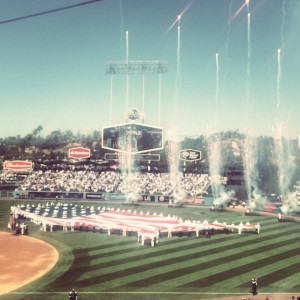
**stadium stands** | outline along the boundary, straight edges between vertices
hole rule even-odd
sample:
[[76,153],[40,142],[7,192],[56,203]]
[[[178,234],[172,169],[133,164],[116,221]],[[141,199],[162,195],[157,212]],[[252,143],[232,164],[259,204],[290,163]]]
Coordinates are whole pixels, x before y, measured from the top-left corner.
[[174,184],[168,173],[133,173],[131,179],[124,178],[121,173],[110,171],[103,172],[89,171],[51,171],[49,170],[45,172],[39,171],[32,172],[21,184],[19,189],[25,191],[45,191],[88,192],[125,193],[134,190],[138,193],[151,194],[157,193],[164,195],[172,195],[178,189],[184,190],[188,196],[192,196],[206,194],[207,190],[210,185],[210,177],[206,174],[181,174],[179,187]]

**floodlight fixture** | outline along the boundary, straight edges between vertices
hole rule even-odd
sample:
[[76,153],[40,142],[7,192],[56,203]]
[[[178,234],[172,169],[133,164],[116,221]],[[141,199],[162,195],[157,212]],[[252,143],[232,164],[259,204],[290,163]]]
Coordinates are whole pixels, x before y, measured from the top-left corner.
[[166,61],[157,60],[154,60],[150,61],[115,61],[106,63],[105,68],[105,73],[108,74],[112,75],[117,74],[163,74],[167,73],[168,69],[168,62]]

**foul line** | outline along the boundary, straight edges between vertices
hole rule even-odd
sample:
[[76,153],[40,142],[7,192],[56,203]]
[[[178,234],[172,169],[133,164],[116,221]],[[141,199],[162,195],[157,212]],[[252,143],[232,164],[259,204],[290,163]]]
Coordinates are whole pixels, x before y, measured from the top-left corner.
[[[216,293],[218,292],[149,292],[151,291],[143,292],[130,292],[126,291],[122,292],[104,292],[106,291],[100,292],[102,291],[98,292],[81,291],[83,292],[77,290],[78,294],[150,294],[181,295],[243,295],[248,294],[250,293],[235,292],[229,293],[231,292]],[[31,295],[56,294],[66,294],[66,292],[11,292],[7,294],[24,295]],[[279,295],[283,294],[288,295],[293,295],[298,293],[300,292],[288,293],[284,292],[272,293],[263,292],[258,294],[263,295]]]

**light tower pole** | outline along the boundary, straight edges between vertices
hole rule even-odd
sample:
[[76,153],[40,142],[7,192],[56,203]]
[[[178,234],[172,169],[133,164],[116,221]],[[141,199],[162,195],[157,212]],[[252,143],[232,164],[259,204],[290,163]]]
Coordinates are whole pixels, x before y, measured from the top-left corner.
[[[126,74],[126,83],[127,81],[126,90],[126,98],[125,102],[126,114],[129,107],[128,82],[130,74],[139,74],[143,75],[143,90],[145,85],[144,78],[145,74],[158,74],[159,78],[158,115],[158,119],[160,124],[161,104],[161,75],[167,73],[168,69],[168,62],[159,60],[143,61],[128,61],[128,54],[126,54],[126,61],[115,61],[106,63],[105,68],[105,73],[111,75],[111,84],[112,82],[112,76],[120,74]],[[110,117],[112,110],[112,83],[111,86],[111,90]],[[144,98],[143,100],[143,107],[144,105]]]

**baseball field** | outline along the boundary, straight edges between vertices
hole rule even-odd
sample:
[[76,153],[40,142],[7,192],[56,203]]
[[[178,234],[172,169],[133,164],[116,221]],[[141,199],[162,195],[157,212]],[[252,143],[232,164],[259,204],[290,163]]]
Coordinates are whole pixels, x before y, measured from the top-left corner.
[[[90,231],[41,231],[38,225],[29,222],[29,236],[16,235],[7,228],[11,206],[29,201],[0,200],[0,257],[1,267],[0,274],[1,284],[0,299],[6,300],[37,299],[68,299],[68,291],[73,288],[77,290],[80,300],[87,299],[184,299],[243,299],[291,299],[300,295],[300,223],[297,218],[287,218],[285,222],[279,222],[276,215],[268,214],[246,216],[243,210],[213,211],[203,207],[168,208],[167,206],[139,206],[138,210],[174,215],[186,220],[203,220],[224,222],[237,224],[241,222],[260,225],[260,234],[252,232],[215,233],[209,238],[202,236],[184,236],[162,237],[155,247],[138,243],[136,236],[124,236],[117,234],[108,235],[103,233]],[[253,297],[250,291],[250,283],[253,276],[258,278],[258,295]],[[79,205],[91,205],[86,202]],[[121,204],[112,204],[115,208]]]

